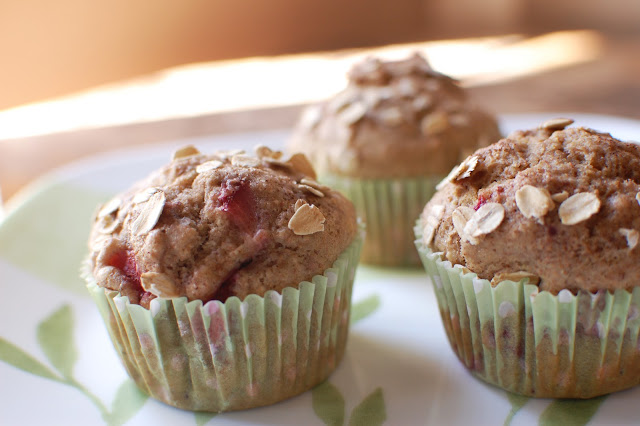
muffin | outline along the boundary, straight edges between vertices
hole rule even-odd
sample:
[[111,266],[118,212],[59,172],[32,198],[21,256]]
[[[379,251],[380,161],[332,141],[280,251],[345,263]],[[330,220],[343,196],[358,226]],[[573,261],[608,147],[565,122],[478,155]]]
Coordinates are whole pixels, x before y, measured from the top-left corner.
[[249,408],[273,403],[303,392],[325,380],[342,358],[347,336],[351,291],[362,238],[353,205],[344,196],[315,181],[314,171],[302,153],[285,158],[265,147],[256,148],[257,157],[238,152],[219,152],[205,156],[191,146],[177,151],[172,162],[102,206],[96,215],[89,240],[90,251],[86,266],[87,286],[99,307],[115,347],[129,375],[143,391],[162,402],[184,409],[216,412]]
[[590,398],[640,384],[640,354],[638,336],[640,325],[640,252],[637,246],[640,226],[640,147],[587,128],[567,127],[573,120],[553,119],[533,130],[516,132],[489,147],[477,151],[452,172],[425,208],[416,227],[417,245],[425,267],[433,282],[444,326],[453,350],[465,366],[477,377],[512,392],[537,397],[570,398]]
[[499,129],[494,117],[472,105],[466,91],[454,80],[433,70],[422,56],[415,54],[407,59],[396,61],[385,61],[375,58],[369,58],[356,65],[348,72],[348,86],[332,98],[306,109],[291,138],[288,146],[292,152],[304,152],[318,171],[320,181],[340,190],[354,202],[358,214],[367,224],[367,235],[362,258],[363,262],[389,266],[418,265],[419,261],[413,242],[413,226],[416,218],[433,193],[435,185],[460,161],[480,146],[485,146],[500,139]]

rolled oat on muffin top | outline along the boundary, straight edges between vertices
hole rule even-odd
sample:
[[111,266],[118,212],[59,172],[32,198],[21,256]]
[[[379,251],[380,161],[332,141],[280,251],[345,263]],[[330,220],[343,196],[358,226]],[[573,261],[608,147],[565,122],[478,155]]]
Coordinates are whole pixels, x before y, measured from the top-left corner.
[[176,151],[173,161],[127,191],[108,202],[97,213],[89,241],[91,270],[98,284],[129,297],[130,302],[147,307],[152,299],[186,296],[190,300],[225,300],[232,295],[243,299],[250,294],[262,295],[269,290],[279,291],[323,273],[349,245],[356,235],[358,227],[353,205],[340,194],[316,182],[314,172],[304,155],[298,153],[284,159],[281,153],[264,147],[256,148],[257,158],[240,151],[201,154],[193,146]]
[[580,127],[564,128],[574,121],[567,119],[549,120],[537,129],[516,132],[494,144],[476,152],[450,173],[421,215],[423,242],[436,252],[443,252],[445,260],[461,265],[495,284],[507,279],[516,281],[527,276],[530,282],[554,294],[566,289],[575,293],[579,290],[594,292],[600,290],[630,289],[640,283],[640,252],[637,247],[640,227],[640,146],[615,139],[611,135]]
[[452,167],[477,148],[496,141],[501,137],[495,118],[474,106],[470,101],[467,92],[454,79],[433,70],[425,58],[417,53],[407,59],[395,61],[386,61],[376,58],[369,58],[355,65],[348,74],[348,84],[345,89],[326,101],[310,107],[305,111],[289,144],[292,151],[306,153],[322,177],[325,173],[362,178],[414,177],[428,175],[445,175]]

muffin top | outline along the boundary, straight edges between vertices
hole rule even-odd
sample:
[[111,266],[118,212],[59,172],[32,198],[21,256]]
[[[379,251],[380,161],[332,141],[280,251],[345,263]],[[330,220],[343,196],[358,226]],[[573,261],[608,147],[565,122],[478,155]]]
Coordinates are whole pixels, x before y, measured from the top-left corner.
[[516,132],[492,145],[477,151],[452,172],[440,185],[440,189],[425,207],[420,221],[423,232],[423,242],[454,264],[459,264],[495,284],[506,279],[517,281],[525,277],[532,283],[555,294],[564,289],[576,292],[581,289],[593,292],[599,290],[629,289],[640,284],[640,250],[638,246],[640,223],[640,147],[587,128],[566,128],[573,120],[554,119],[533,130]]
[[467,93],[455,80],[433,70],[422,56],[415,54],[407,59],[398,61],[385,61],[375,58],[369,58],[355,65],[348,74],[348,85],[344,90],[324,102],[308,107],[303,114],[289,143],[292,152],[305,152],[321,175],[328,173],[351,177],[372,178],[412,177],[430,175],[445,175],[456,164],[476,149],[496,141],[501,138],[495,118],[474,107],[469,101]]
[[357,232],[357,221],[352,204],[338,193],[316,182],[314,172],[305,156],[298,153],[287,158],[265,147],[256,148],[257,157],[246,155],[242,152],[219,152],[209,155],[200,154],[193,146],[176,151],[173,161],[101,207],[96,215],[89,241],[91,272],[99,285],[120,292],[132,302],[147,307],[152,299],[186,296],[190,300],[225,300],[231,296],[245,297],[250,294],[262,295],[270,289],[278,291],[323,273],[351,243]]

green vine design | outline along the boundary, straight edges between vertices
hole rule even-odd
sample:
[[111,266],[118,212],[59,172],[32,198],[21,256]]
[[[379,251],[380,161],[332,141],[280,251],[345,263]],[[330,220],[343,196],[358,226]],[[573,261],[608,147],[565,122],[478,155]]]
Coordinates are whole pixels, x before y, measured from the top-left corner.
[[14,344],[0,337],[0,360],[14,367],[37,376],[75,388],[86,396],[96,407],[107,424],[111,426],[122,425],[137,413],[144,404],[148,397],[140,391],[131,380],[127,380],[120,385],[110,409],[106,407],[104,403],[73,377],[73,371],[77,358],[77,353],[73,338],[74,323],[72,311],[69,305],[64,305],[40,323],[37,329],[37,340],[47,359],[56,371],[54,371]]
[[350,324],[352,325],[366,318],[374,313],[378,310],[381,304],[380,298],[378,294],[373,294],[353,304],[351,309]]
[[504,426],[510,426],[512,422],[514,417],[527,402],[529,401],[530,397],[525,396],[507,392],[506,394],[509,401],[511,405],[511,409],[506,419],[505,418]]
[[216,417],[218,413],[204,412],[198,412],[194,413],[195,416],[196,426],[203,426],[207,424],[212,418]]
[[[577,426],[584,426],[592,419],[600,406],[609,395],[600,396],[600,397],[583,400],[567,399],[559,399],[553,400],[542,413],[537,421],[540,426],[568,425]],[[507,397],[512,407],[504,423],[504,426],[510,426],[514,417],[524,406],[531,398],[529,397],[506,392]]]
[[[312,404],[315,415],[328,426],[345,426],[345,400],[339,389],[328,381],[326,381],[312,389]],[[366,397],[352,410],[348,426],[373,426],[382,425],[386,420],[386,410],[382,388],[378,387]],[[351,325],[356,323],[368,317],[378,310],[381,304],[380,298],[377,294],[373,294],[353,304],[351,311]]]
[[604,395],[599,397],[582,400],[571,399],[557,400],[552,401],[539,418],[539,426],[565,425],[580,426],[585,425],[593,418],[601,404],[605,401],[608,395]]
[[[118,389],[112,404],[108,407],[73,376],[73,370],[77,360],[77,353],[73,338],[74,323],[71,306],[64,305],[42,321],[37,328],[37,340],[39,345],[53,369],[38,360],[14,344],[0,337],[0,360],[22,371],[75,388],[84,395],[96,406],[106,424],[113,426],[122,425],[130,419],[142,408],[148,397],[140,391],[130,379],[123,382]],[[539,425],[544,426],[564,424],[586,425],[593,417],[602,403],[606,400],[606,396],[585,400],[553,400],[539,418]],[[346,417],[344,397],[336,386],[327,381],[312,389],[312,403],[314,412],[326,425],[337,426],[344,426]],[[382,425],[387,419],[383,390],[377,387],[353,409],[349,418],[348,426]],[[379,295],[372,295],[354,304],[352,311],[352,324],[358,322],[374,313],[380,306]],[[505,426],[510,425],[514,417],[531,398],[506,393],[512,408],[504,422]],[[204,425],[217,415],[216,413],[194,413],[196,425]]]
[[[328,426],[344,426],[345,422],[345,400],[339,389],[328,381],[326,381],[313,389],[312,394],[312,403],[315,414],[319,418]],[[378,426],[383,424],[386,420],[386,409],[382,389],[378,387],[366,397],[352,410],[348,425],[351,426]]]

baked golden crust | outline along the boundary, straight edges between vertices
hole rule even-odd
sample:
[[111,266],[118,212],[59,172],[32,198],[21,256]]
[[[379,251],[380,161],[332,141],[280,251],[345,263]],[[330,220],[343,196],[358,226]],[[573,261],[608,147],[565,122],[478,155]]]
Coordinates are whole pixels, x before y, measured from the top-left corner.
[[156,297],[174,297],[185,296],[190,300],[224,300],[231,296],[245,297],[249,294],[263,295],[270,289],[278,291],[323,273],[351,243],[357,232],[357,223],[353,205],[340,194],[316,182],[307,160],[301,154],[283,159],[280,153],[262,147],[257,149],[258,157],[232,152],[204,155],[189,149],[181,150],[172,162],[108,203],[97,213],[90,239],[90,259],[93,274],[99,285],[118,291],[129,297],[130,301],[147,307],[150,300]]
[[629,289],[640,284],[640,250],[637,246],[640,227],[640,146],[620,141],[606,134],[580,127],[562,129],[569,121],[562,125],[546,125],[534,130],[516,132],[489,147],[476,151],[466,163],[475,163],[471,171],[452,173],[425,208],[421,218],[427,242],[433,250],[443,252],[448,261],[465,266],[480,277],[498,282],[511,276],[531,276],[530,281],[555,294],[564,288],[574,292],[581,289],[586,291]]
[[501,137],[495,118],[472,105],[465,90],[454,80],[433,70],[424,58],[417,54],[407,59],[398,61],[382,61],[373,57],[355,65],[349,73],[349,83],[345,89],[326,101],[309,107],[303,115],[289,144],[292,151],[305,152],[320,174],[331,173],[343,176],[366,178],[414,177],[429,175],[434,176],[446,174],[452,167],[477,148],[496,141]]

